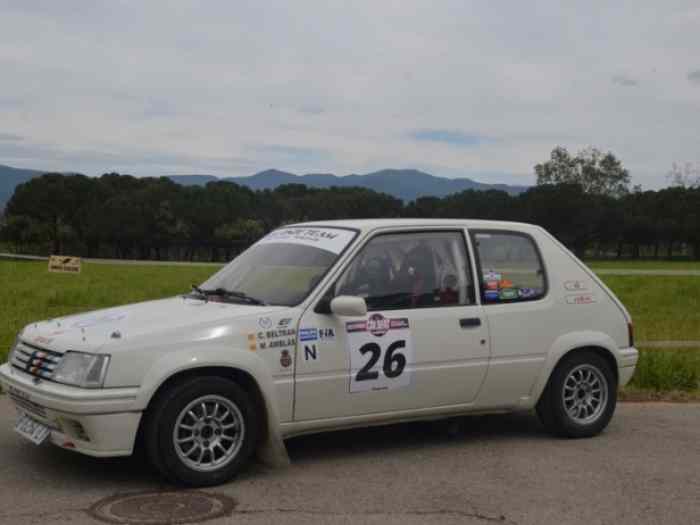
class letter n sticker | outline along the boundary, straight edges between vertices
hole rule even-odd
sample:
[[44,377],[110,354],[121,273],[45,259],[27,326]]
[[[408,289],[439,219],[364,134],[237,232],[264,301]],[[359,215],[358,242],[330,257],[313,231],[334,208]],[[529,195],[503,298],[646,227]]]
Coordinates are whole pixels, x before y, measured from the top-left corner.
[[307,345],[304,345],[304,355],[305,361],[313,360],[317,360],[318,356],[317,355],[317,348],[315,344],[311,344]]

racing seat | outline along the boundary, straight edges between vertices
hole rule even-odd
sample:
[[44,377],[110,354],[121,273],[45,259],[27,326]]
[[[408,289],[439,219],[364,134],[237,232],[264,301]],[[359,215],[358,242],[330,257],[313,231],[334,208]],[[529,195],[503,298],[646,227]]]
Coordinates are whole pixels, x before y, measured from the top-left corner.
[[434,296],[436,288],[436,276],[435,267],[432,250],[422,243],[407,253],[401,268],[400,272],[402,291],[410,293],[409,304],[410,307],[430,305],[434,303]]

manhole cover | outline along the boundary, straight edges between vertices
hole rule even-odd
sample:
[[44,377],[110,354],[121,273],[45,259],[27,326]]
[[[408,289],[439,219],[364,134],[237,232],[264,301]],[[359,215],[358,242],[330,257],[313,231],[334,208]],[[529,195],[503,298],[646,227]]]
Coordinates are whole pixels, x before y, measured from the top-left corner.
[[154,492],[126,494],[113,496],[99,501],[90,508],[90,514],[98,519],[109,523],[135,525],[139,524],[158,525],[170,525],[201,522],[230,514],[235,506],[235,502],[227,496],[196,491],[173,491],[171,492]]

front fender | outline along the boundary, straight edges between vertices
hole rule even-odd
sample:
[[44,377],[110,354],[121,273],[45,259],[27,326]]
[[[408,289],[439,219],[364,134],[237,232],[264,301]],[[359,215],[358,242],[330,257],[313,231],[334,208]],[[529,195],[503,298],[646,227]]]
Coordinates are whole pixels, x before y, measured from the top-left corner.
[[544,365],[532,389],[531,401],[534,405],[539,399],[547,385],[550,376],[554,369],[563,357],[569,352],[578,348],[589,347],[598,347],[607,350],[614,358],[619,365],[620,359],[619,352],[615,341],[609,336],[604,333],[595,331],[577,331],[565,334],[557,338],[550,348]]
[[145,410],[160,387],[171,378],[182,372],[208,367],[220,367],[240,370],[251,376],[257,384],[265,404],[267,419],[267,440],[258,447],[258,455],[264,462],[273,466],[285,466],[289,464],[289,460],[280,430],[280,420],[275,398],[275,390],[272,376],[264,361],[256,353],[246,349],[233,349],[228,346],[213,345],[209,346],[169,352],[153,362],[143,378],[135,404],[136,410]]

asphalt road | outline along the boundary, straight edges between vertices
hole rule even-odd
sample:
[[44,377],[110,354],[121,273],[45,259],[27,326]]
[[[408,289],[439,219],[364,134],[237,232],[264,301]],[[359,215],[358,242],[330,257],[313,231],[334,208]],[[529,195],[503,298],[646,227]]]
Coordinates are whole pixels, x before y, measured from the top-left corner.
[[[231,495],[238,503],[232,515],[207,523],[365,523],[390,524],[456,523],[559,524],[700,524],[700,404],[621,404],[607,432],[595,439],[573,441],[553,438],[544,433],[535,417],[529,414],[465,418],[458,434],[448,432],[446,424],[410,424],[297,438],[287,443],[293,466],[279,471],[255,464],[233,482],[210,491]],[[86,510],[99,499],[119,493],[168,488],[143,464],[129,459],[96,460],[48,446],[36,447],[13,433],[14,412],[4,395],[0,400],[0,524],[61,523],[98,523]]]

